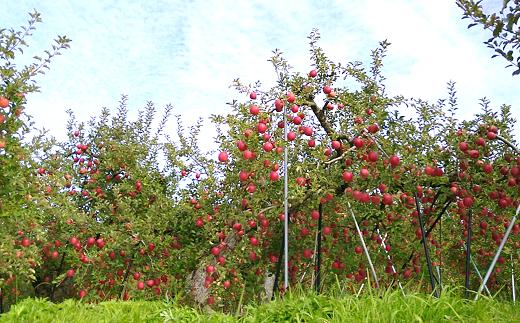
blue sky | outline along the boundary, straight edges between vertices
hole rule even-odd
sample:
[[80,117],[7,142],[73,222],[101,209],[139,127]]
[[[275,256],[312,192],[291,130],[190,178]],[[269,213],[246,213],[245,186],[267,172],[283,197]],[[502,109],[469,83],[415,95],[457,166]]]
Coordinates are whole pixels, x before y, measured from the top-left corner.
[[[150,100],[160,107],[173,103],[175,114],[181,114],[188,125],[198,117],[230,111],[225,103],[235,99],[245,99],[228,87],[233,79],[239,77],[248,84],[260,79],[265,85],[271,85],[275,76],[267,60],[275,48],[280,48],[296,71],[307,72],[310,68],[307,37],[312,28],[319,28],[322,35],[321,45],[332,59],[342,62],[358,60],[368,62],[370,50],[386,38],[391,44],[384,68],[389,92],[435,101],[446,96],[446,81],[456,81],[461,117],[470,117],[478,109],[478,99],[487,96],[495,108],[504,103],[512,105],[514,116],[520,120],[520,78],[511,76],[512,69],[506,69],[504,60],[490,58],[492,53],[481,43],[489,36],[476,26],[469,30],[453,0],[424,1],[418,0],[314,1],[310,0],[290,1],[261,0],[255,1],[207,0],[102,1],[30,0],[3,0],[1,27],[15,27],[25,24],[28,12],[35,9],[42,14],[43,21],[29,40],[30,46],[20,63],[48,48],[56,35],[66,35],[72,39],[71,48],[53,62],[50,71],[38,79],[42,92],[28,96],[28,113],[34,116],[37,125],[51,130],[52,134],[60,138],[65,136],[66,109],[72,109],[80,119],[85,121],[103,107],[116,108],[121,94],[129,94],[129,108],[134,111]],[[483,1],[488,9],[497,8],[502,0]],[[208,127],[202,132],[207,139],[212,128]],[[172,121],[169,132],[174,134],[176,130]],[[210,146],[210,141],[204,139],[203,146]],[[516,136],[520,136],[520,127],[516,126]]]

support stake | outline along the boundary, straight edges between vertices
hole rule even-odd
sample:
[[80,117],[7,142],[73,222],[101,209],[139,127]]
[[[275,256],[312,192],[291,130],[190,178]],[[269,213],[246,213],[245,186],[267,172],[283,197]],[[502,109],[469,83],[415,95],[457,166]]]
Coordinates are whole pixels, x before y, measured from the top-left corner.
[[516,221],[516,219],[520,210],[520,203],[516,210],[515,214],[512,218],[503,238],[495,255],[490,265],[482,283],[479,288],[475,297],[475,301],[476,300],[478,299],[492,272],[509,236],[514,225]]
[[321,275],[321,250],[322,228],[322,220],[323,210],[323,206],[320,202],[319,207],[318,232],[317,237],[317,248],[316,269],[315,289],[316,293],[320,293]]
[[437,288],[436,288],[431,259],[428,246],[427,244],[425,228],[421,210],[417,193],[414,193],[415,202],[418,215],[422,238],[423,245],[426,259],[429,276],[430,282],[432,289],[432,290],[437,298],[440,296]]
[[350,202],[348,202],[348,206],[352,217],[355,224],[356,228],[358,234],[363,248],[369,264],[371,270],[374,277],[374,280],[377,288],[379,288],[379,284],[376,272],[375,271],[372,261],[365,243],[363,235],[359,227],[358,223],[354,214],[351,207]]
[[471,249],[472,227],[472,213],[471,208],[468,213],[468,218],[467,229],[468,231],[466,245],[466,254],[465,275],[465,298],[469,298],[470,286],[470,271],[471,253]]
[[515,282],[514,267],[512,254],[510,255],[511,267],[511,272],[512,288],[512,292],[513,304],[517,303],[516,302],[516,297]]
[[[379,228],[376,229],[379,238],[381,239],[381,246],[385,253],[386,253],[387,257],[388,260],[392,261],[392,260],[390,255],[388,251],[386,250],[386,246],[385,239],[382,238]],[[398,285],[403,295],[404,297],[405,295],[404,290],[400,281],[398,277],[397,279]],[[392,271],[393,274],[397,274],[397,272],[393,262],[391,267]]]
[[284,149],[284,196],[284,291],[286,292],[289,286],[289,282],[288,251],[288,228],[289,224],[288,203],[288,144],[287,117],[287,108],[285,104],[283,111],[284,117],[284,138],[285,142]]

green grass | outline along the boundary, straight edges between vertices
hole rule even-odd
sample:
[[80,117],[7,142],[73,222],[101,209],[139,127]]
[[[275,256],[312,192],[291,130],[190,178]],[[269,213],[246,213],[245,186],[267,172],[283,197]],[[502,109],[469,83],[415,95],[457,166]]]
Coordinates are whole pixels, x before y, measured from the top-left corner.
[[423,294],[410,294],[404,297],[398,292],[388,292],[383,295],[363,295],[358,298],[354,295],[347,295],[340,297],[297,293],[289,294],[285,298],[257,306],[249,305],[244,307],[240,316],[228,315],[212,311],[204,311],[184,306],[174,302],[146,302],[142,301],[124,302],[105,302],[98,304],[88,304],[71,300],[56,305],[45,300],[37,299],[27,299],[17,304],[7,313],[0,317],[0,322],[170,322],[520,322],[520,313],[518,305],[498,301],[483,297],[477,302],[462,299],[453,292],[446,292],[439,299]]

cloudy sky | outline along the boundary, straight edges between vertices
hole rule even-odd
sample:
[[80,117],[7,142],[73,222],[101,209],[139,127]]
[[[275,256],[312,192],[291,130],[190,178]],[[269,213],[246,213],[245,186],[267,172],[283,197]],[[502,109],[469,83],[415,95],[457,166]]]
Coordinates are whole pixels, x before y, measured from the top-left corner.
[[[435,100],[446,97],[446,81],[456,81],[459,99],[460,117],[469,117],[476,111],[479,99],[486,95],[497,109],[502,103],[511,104],[516,118],[520,120],[520,77],[511,77],[512,69],[504,69],[505,61],[498,58],[490,59],[491,53],[482,43],[489,35],[477,27],[467,30],[467,20],[461,20],[461,12],[453,0],[425,1],[421,0],[295,1],[265,0],[153,0],[70,1],[62,0],[2,0],[2,15],[0,27],[15,27],[25,24],[29,11],[35,9],[42,14],[43,21],[29,41],[30,46],[20,63],[48,48],[56,35],[67,35],[72,41],[70,49],[52,63],[51,70],[39,79],[41,93],[29,95],[27,111],[34,116],[38,126],[50,129],[52,134],[62,138],[65,133],[66,109],[72,109],[82,121],[99,112],[101,107],[116,108],[121,94],[129,94],[129,109],[136,110],[150,100],[163,108],[168,102],[173,104],[175,114],[181,114],[189,125],[199,116],[229,112],[225,103],[235,99],[244,99],[228,87],[233,79],[239,77],[248,84],[258,80],[270,85],[275,75],[268,60],[273,49],[280,48],[295,69],[306,73],[310,68],[307,37],[312,28],[319,28],[322,36],[321,45],[332,59],[342,62],[358,60],[368,62],[370,50],[386,39],[391,43],[384,69],[389,93]],[[502,0],[486,0],[485,4],[490,10],[500,6]],[[516,135],[520,137],[520,127],[516,126]],[[173,123],[168,132],[175,133]]]

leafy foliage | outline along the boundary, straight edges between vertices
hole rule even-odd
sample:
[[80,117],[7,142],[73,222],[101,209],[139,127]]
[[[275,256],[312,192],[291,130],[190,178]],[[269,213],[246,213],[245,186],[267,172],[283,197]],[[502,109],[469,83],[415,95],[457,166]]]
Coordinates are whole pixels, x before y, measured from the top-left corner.
[[520,45],[520,27],[519,23],[520,13],[520,1],[516,0],[504,0],[502,9],[498,12],[488,14],[484,12],[482,5],[482,0],[477,1],[471,0],[456,0],[457,5],[463,10],[463,19],[469,19],[474,21],[467,26],[470,28],[474,26],[481,25],[484,29],[489,30],[492,34],[491,38],[484,42],[488,48],[493,49],[495,53],[492,57],[500,56],[508,61],[507,67],[512,67],[516,69],[513,73],[514,76],[520,74],[520,57],[519,53]]

